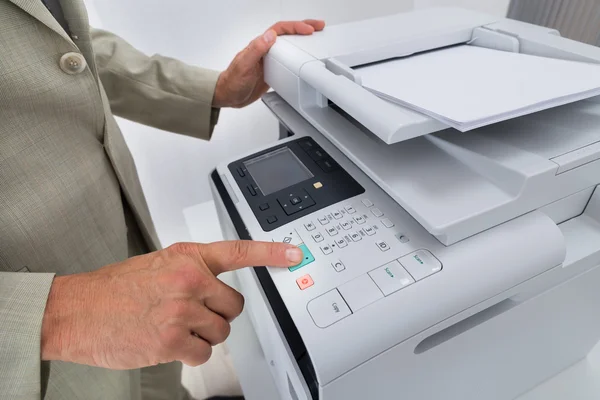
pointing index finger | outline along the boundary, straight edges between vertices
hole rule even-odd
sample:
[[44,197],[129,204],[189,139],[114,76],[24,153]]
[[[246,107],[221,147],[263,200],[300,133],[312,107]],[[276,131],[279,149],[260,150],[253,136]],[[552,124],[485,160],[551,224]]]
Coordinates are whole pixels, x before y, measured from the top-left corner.
[[298,264],[302,261],[303,255],[302,250],[295,246],[281,243],[250,241],[225,241],[203,245],[200,250],[203,259],[216,277],[221,273],[248,267],[259,266],[290,267]]

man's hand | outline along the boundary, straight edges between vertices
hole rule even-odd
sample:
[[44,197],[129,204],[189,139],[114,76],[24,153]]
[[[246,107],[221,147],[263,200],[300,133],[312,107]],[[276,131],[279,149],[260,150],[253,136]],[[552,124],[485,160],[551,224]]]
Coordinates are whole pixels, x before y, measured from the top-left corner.
[[242,241],[207,244],[177,244],[161,251],[129,259],[123,262],[107,266],[93,272],[54,278],[42,324],[41,356],[43,360],[59,360],[113,369],[132,369],[179,360],[194,367],[209,360],[213,346],[224,341],[229,335],[231,321],[242,312],[243,296],[216,278],[220,273],[248,266],[263,265],[287,267],[297,265],[302,259],[302,251],[296,247],[279,243],[268,243]]
[[275,42],[278,35],[292,34],[309,35],[316,31],[324,30],[325,22],[317,20],[307,20],[295,22],[280,22],[274,25],[261,36],[255,39],[242,51],[237,55],[227,69],[218,78],[213,101],[213,106],[218,108],[227,107],[241,108],[252,103],[260,98],[269,88],[264,80],[263,67],[263,58]]

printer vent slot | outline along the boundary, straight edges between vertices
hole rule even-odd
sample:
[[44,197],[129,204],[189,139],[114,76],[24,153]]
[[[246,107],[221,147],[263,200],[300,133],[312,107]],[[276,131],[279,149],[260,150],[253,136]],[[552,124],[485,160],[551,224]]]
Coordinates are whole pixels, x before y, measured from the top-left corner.
[[520,303],[511,299],[506,299],[489,307],[477,313],[430,336],[421,341],[415,348],[414,353],[417,354],[422,354],[464,333],[505,312],[510,310]]

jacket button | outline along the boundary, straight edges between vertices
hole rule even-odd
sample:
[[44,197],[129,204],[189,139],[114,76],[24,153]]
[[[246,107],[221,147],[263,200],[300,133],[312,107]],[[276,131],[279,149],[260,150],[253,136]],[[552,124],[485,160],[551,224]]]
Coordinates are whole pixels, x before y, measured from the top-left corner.
[[84,71],[87,65],[85,58],[80,53],[70,52],[65,54],[61,57],[59,65],[62,71],[68,74],[72,75],[79,74]]

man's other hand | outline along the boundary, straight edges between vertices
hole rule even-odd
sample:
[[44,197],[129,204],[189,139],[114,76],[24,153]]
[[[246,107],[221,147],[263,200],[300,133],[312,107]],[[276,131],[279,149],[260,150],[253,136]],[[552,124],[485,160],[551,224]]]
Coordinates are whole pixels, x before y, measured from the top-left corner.
[[114,369],[133,369],[178,360],[192,366],[206,362],[211,355],[212,346],[223,342],[230,334],[230,322],[242,312],[244,300],[241,294],[216,278],[221,273],[245,267],[265,265],[279,267],[289,267],[301,262],[303,255],[299,248],[287,244],[244,241],[230,241],[204,245],[187,243],[174,245],[164,250],[137,257],[87,273],[56,277],[52,285],[42,325],[41,351],[43,360],[58,360]]
[[227,69],[218,78],[213,101],[213,106],[218,108],[227,107],[240,108],[248,105],[259,99],[269,88],[264,79],[263,58],[275,42],[278,35],[308,35],[324,29],[325,23],[319,20],[306,20],[300,21],[280,22],[274,25],[261,36],[255,39],[243,50],[237,55]]

